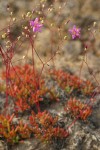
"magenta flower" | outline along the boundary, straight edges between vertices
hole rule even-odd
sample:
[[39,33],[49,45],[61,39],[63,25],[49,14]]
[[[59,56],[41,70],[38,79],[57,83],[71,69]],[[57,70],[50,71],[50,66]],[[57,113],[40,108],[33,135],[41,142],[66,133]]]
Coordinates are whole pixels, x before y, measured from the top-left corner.
[[33,29],[33,32],[41,32],[41,27],[42,29],[43,24],[39,23],[39,19],[37,17],[34,21],[32,20],[30,21],[30,25]]
[[75,24],[72,29],[69,29],[70,34],[72,35],[72,39],[80,38],[80,34],[81,28],[77,28]]

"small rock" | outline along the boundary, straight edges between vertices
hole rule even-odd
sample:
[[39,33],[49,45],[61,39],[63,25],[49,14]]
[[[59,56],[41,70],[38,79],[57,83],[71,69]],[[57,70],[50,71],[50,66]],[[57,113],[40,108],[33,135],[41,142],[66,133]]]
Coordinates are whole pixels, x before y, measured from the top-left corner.
[[8,149],[5,143],[4,142],[0,140],[0,150],[8,150]]

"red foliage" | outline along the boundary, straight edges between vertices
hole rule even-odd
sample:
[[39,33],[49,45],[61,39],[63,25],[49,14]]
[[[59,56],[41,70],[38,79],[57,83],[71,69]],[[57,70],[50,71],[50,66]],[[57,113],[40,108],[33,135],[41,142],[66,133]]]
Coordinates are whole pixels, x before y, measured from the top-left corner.
[[57,82],[62,89],[66,90],[67,93],[71,94],[73,90],[81,91],[83,94],[87,95],[91,94],[94,88],[93,84],[89,81],[84,81],[82,80],[78,77],[74,75],[72,75],[68,73],[61,70],[55,71],[57,70],[52,70],[54,71],[50,71],[50,73],[52,76]]
[[[43,99],[39,98],[41,97],[43,92],[42,87],[43,89],[44,82],[43,80],[39,80],[38,75],[38,74],[33,72],[32,66],[28,65],[27,65],[20,67],[21,66],[16,66],[10,69],[9,72],[9,89],[7,91],[9,95],[10,96],[14,97],[16,101],[15,103],[16,109],[17,110],[21,112],[22,112],[30,108],[30,106],[31,106],[41,101]],[[2,75],[3,79],[7,78],[6,77],[6,73],[4,71]]]
[[50,113],[49,113],[45,111],[44,112],[40,112],[37,114],[36,115],[33,111],[32,114],[29,119],[30,119],[30,124],[32,125],[33,133],[34,133],[36,138],[40,138],[43,141],[52,141],[53,138],[64,138],[68,136],[68,132],[62,128],[61,129],[58,125],[57,127],[58,117],[53,118]]
[[78,100],[77,101],[74,97],[74,99],[70,99],[66,105],[65,110],[66,111],[72,113],[72,116],[73,114],[76,118],[78,116],[80,119],[85,120],[86,120],[88,116],[90,116],[92,112],[92,108],[86,104],[83,103]]
[[20,138],[23,139],[30,138],[31,132],[31,128],[26,124],[22,122],[22,121],[21,119],[17,127],[16,128],[17,133],[18,133]]
[[31,133],[31,130],[27,124],[24,124],[21,120],[17,125],[13,124],[13,120],[12,122],[14,115],[14,114],[10,116],[8,116],[0,115],[0,135],[6,139],[8,143],[12,144],[16,143],[23,138],[26,139],[24,138],[29,138]]

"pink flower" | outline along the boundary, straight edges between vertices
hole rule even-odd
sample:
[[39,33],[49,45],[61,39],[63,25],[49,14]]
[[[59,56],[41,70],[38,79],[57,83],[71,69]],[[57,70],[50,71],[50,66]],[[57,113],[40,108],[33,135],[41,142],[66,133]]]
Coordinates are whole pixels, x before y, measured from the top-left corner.
[[77,28],[75,24],[72,29],[69,29],[70,34],[72,35],[72,39],[80,38],[80,34],[81,28]]
[[37,17],[34,21],[32,20],[30,21],[30,25],[33,29],[33,32],[41,32],[41,29],[43,25],[40,23],[39,24],[39,19]]

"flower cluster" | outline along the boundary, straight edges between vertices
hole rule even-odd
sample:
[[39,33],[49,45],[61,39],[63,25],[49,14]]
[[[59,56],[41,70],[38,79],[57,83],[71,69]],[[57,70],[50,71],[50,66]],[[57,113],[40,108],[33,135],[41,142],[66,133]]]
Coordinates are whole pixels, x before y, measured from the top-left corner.
[[[30,22],[30,26],[33,28],[33,32],[41,32],[41,29],[43,26],[44,25],[39,22],[39,18],[35,18],[35,20],[31,20]],[[80,38],[80,34],[81,28],[77,28],[75,24],[72,29],[69,29],[70,34],[72,35],[72,39],[75,39]]]
[[80,33],[81,29],[76,27],[76,25],[74,25],[72,29],[69,29],[70,34],[72,35],[72,39],[75,39],[80,38]]
[[43,24],[40,23],[38,18],[37,17],[34,21],[32,20],[30,21],[30,25],[33,29],[33,32],[41,32],[41,27],[42,29]]

